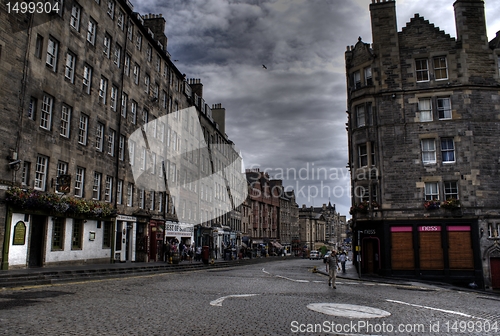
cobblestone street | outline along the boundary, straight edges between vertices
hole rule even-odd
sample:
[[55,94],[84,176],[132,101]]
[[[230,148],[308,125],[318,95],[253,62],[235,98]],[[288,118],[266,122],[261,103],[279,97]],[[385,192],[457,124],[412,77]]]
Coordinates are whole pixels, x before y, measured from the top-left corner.
[[[104,280],[28,288],[23,290],[0,290],[0,334],[5,335],[226,335],[256,335],[325,334],[354,335],[383,335],[394,334],[417,335],[490,335],[500,334],[491,330],[487,333],[484,328],[500,321],[497,312],[499,297],[492,294],[452,290],[427,284],[395,284],[379,283],[343,278],[337,279],[337,289],[329,288],[325,274],[312,272],[314,265],[319,270],[324,270],[322,260],[288,259],[279,261],[241,267],[154,275],[110,280]],[[367,318],[357,314],[364,310],[341,305],[355,305],[388,312],[390,316]],[[450,329],[454,322],[469,323],[470,329],[464,333]],[[318,311],[307,308],[313,304],[326,304]],[[399,325],[405,325],[405,333],[395,331]],[[341,317],[348,309],[354,317]],[[340,305],[338,310],[331,306],[335,304]]]

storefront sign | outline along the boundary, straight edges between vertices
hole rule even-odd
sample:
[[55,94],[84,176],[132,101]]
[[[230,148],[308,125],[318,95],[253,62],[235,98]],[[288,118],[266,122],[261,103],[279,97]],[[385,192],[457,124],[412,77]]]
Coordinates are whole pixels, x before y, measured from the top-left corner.
[[13,241],[13,245],[23,245],[25,244],[26,230],[26,226],[24,222],[22,221],[18,221],[15,226],[14,228]]
[[419,229],[419,231],[441,231],[441,227],[439,226],[420,226]]
[[133,221],[133,222],[137,221],[137,218],[132,216],[122,215],[117,215],[116,220],[121,221]]
[[186,225],[170,223],[166,223],[168,224],[165,224],[165,235],[168,236],[178,236],[189,237],[193,235],[194,231],[194,227],[191,225]]
[[363,234],[367,234],[372,235],[376,234],[376,230],[365,230],[364,229]]

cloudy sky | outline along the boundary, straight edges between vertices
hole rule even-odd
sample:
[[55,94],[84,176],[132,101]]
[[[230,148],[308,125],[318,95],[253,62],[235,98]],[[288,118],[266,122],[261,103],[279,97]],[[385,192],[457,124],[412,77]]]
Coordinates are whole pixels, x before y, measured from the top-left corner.
[[[199,78],[204,86],[204,98],[209,105],[220,103],[226,110],[226,133],[242,152],[246,168],[258,168],[268,171],[272,177],[284,180],[284,185],[296,192],[298,204],[320,206],[330,200],[341,214],[349,217],[350,197],[346,129],[346,84],[344,62],[345,46],[356,44],[359,35],[367,44],[372,41],[369,8],[370,0],[131,0],[135,11],[145,14],[150,13],[161,14],[165,17],[169,51],[179,70],[189,78]],[[417,13],[453,37],[456,36],[452,0],[397,0],[396,5],[399,31]],[[500,29],[500,0],[489,0],[485,3],[489,41]]]

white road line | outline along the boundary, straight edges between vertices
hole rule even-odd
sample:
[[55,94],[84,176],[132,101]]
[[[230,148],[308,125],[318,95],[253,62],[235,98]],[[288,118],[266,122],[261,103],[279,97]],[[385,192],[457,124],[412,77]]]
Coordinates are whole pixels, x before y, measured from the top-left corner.
[[471,315],[455,311],[448,310],[432,307],[425,306],[414,304],[409,303],[395,300],[386,299],[386,301],[396,303],[402,304],[410,306],[428,309],[442,312],[461,316],[470,318],[483,319],[483,318],[476,317]]
[[291,281],[305,283],[311,282],[307,280],[297,280],[293,279],[278,275],[274,276],[277,277],[285,279]]
[[219,298],[210,302],[210,305],[215,306],[222,306],[222,302],[227,298],[236,297],[249,297],[258,295],[260,294],[240,294],[238,295],[230,295]]

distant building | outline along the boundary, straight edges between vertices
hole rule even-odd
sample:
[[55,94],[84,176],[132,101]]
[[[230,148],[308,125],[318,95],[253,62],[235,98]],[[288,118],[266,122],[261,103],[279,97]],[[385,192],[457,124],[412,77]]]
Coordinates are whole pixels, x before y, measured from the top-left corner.
[[320,212],[316,212],[312,206],[308,208],[305,204],[299,210],[299,218],[300,240],[301,244],[309,250],[316,250],[327,244],[326,237],[326,221],[324,215]]
[[349,159],[353,194],[351,210],[355,242],[361,249],[361,272],[421,279],[432,279],[466,285],[474,281],[481,287],[500,288],[500,249],[498,233],[500,222],[498,162],[500,155],[499,133],[500,129],[499,78],[500,59],[499,36],[488,43],[483,0],[457,0],[454,4],[457,38],[452,38],[416,13],[401,31],[397,30],[395,1],[379,0],[370,3],[372,44],[364,43],[360,37],[355,45],[348,47],[345,56],[347,78]]

